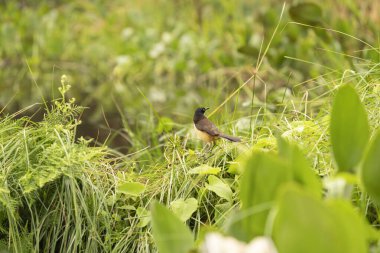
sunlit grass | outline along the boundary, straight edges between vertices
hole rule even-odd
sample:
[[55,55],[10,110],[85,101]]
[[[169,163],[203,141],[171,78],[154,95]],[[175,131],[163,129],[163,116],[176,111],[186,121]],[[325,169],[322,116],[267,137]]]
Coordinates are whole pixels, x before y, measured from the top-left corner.
[[[1,114],[45,97],[57,97],[56,84],[61,72],[70,73],[73,89],[61,86],[61,98],[7,115],[0,115],[0,245],[16,252],[156,252],[149,221],[151,204],[155,199],[169,207],[175,200],[193,198],[197,200],[197,209],[186,222],[200,242],[205,230],[217,230],[223,225],[226,217],[239,206],[239,158],[253,151],[274,152],[277,148],[276,138],[280,136],[298,144],[317,175],[325,179],[336,174],[329,138],[329,114],[332,98],[341,85],[349,83],[354,85],[368,113],[371,129],[376,130],[380,124],[379,109],[380,97],[378,48],[356,34],[354,28],[341,32],[324,27],[335,43],[324,42],[316,33],[313,26],[290,22],[285,10],[263,5],[247,16],[238,5],[226,1],[205,3],[203,11],[210,11],[212,18],[195,21],[196,10],[190,1],[180,8],[173,2],[159,12],[147,1],[137,3],[130,9],[119,1],[110,4],[73,1],[49,12],[43,4],[35,14],[33,7],[24,6],[22,19],[14,21],[11,13],[18,13],[17,7],[11,4],[2,6],[8,20],[2,24],[4,46],[0,51],[5,58],[0,65],[11,64],[0,74],[5,88],[0,96]],[[192,118],[195,108],[201,106],[211,107],[210,119],[224,132],[242,137],[243,142],[236,144],[221,140],[211,149],[195,138],[193,131]],[[84,119],[110,133],[105,139],[89,141],[76,135],[83,109],[75,104],[87,106],[92,116]],[[194,168],[202,165],[219,168],[218,178],[233,192],[231,200],[227,200],[211,190],[209,176],[189,173]],[[371,223],[379,227],[379,209],[357,188],[352,199]],[[139,182],[147,187],[138,197],[118,192],[116,187],[124,182]],[[323,20],[327,24],[356,24],[345,9],[343,18],[332,16]],[[20,117],[37,108],[45,116],[37,123],[33,117]],[[216,8],[225,8],[231,12],[217,15]],[[125,145],[113,148],[105,147],[116,142]],[[238,51],[244,46],[251,50],[245,54]],[[73,94],[78,98],[78,102],[65,98]],[[121,123],[115,127],[112,122],[116,117]],[[375,30],[369,26],[364,31],[370,34]],[[165,19],[175,14],[176,22]],[[34,84],[30,87],[23,84],[30,82],[30,76]],[[41,34],[40,27],[50,32]],[[31,22],[33,29],[26,29]],[[36,38],[30,44],[28,38]]]
[[[253,115],[243,117],[237,106],[233,112],[227,110],[231,107],[222,107],[212,118],[222,131],[242,137],[243,143],[232,143],[221,140],[211,150],[194,137],[192,124],[177,124],[165,120],[165,126],[157,132],[158,121],[157,114],[150,113],[147,128],[125,129],[129,134],[134,133],[135,152],[125,155],[104,147],[97,147],[81,138],[75,141],[75,129],[80,122],[78,118],[81,109],[69,99],[56,100],[53,107],[48,109],[43,121],[37,123],[28,118],[17,119],[12,115],[3,117],[0,123],[1,151],[3,172],[2,179],[3,185],[1,199],[3,206],[2,217],[8,221],[2,228],[9,241],[9,247],[15,251],[30,250],[37,252],[72,251],[107,252],[155,252],[155,247],[152,240],[149,222],[150,216],[149,212],[152,201],[157,200],[169,207],[174,200],[195,198],[199,206],[187,222],[195,235],[202,236],[204,230],[213,230],[223,225],[227,215],[241,204],[237,200],[239,171],[233,169],[239,156],[251,150],[273,151],[277,149],[276,137],[282,136],[299,144],[317,174],[324,176],[334,173],[329,143],[328,114],[333,91],[319,98],[323,103],[308,100],[307,96],[299,97],[290,93],[285,93],[278,104],[258,102]],[[347,75],[323,85],[334,87],[338,82],[362,80],[363,87],[358,84],[357,89],[368,110],[371,126],[375,129],[379,126],[375,110],[378,100],[377,79],[368,79],[371,73]],[[232,201],[227,201],[208,189],[209,179],[208,175],[189,174],[189,170],[204,164],[222,169],[218,176],[233,192]],[[139,197],[131,197],[115,191],[120,182],[138,182],[146,185],[146,190]],[[358,191],[356,201],[361,204],[362,211],[375,222],[378,213]],[[153,131],[147,137],[147,131]]]

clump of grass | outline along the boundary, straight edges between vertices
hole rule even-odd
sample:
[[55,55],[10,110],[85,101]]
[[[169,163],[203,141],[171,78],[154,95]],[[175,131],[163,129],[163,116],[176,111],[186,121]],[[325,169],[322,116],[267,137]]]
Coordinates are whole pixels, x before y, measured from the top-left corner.
[[34,122],[28,117],[16,119],[16,114],[4,116],[0,120],[0,239],[7,242],[9,250],[13,252],[110,252],[113,243],[112,236],[114,221],[110,207],[107,203],[107,199],[114,194],[113,187],[113,177],[111,171],[111,163],[105,147],[90,147],[90,142],[81,138],[75,140],[75,130],[79,123],[78,116],[82,109],[74,104],[74,99],[66,100],[65,94],[70,87],[64,76],[60,90],[62,97],[54,102],[53,106],[47,109],[44,119],[39,122]]

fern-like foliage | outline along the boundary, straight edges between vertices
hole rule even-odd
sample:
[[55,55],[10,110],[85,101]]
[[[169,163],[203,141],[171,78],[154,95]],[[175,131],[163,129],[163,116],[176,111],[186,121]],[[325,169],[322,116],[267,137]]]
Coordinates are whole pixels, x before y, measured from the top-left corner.
[[13,252],[104,252],[103,237],[110,225],[110,220],[107,215],[103,217],[97,217],[99,212],[109,214],[106,202],[107,194],[112,194],[112,182],[105,171],[109,170],[110,164],[106,157],[106,148],[89,146],[91,142],[82,138],[76,139],[76,128],[80,122],[78,117],[83,109],[75,105],[75,99],[66,99],[66,93],[70,87],[65,76],[61,81],[62,85],[60,89],[62,98],[55,100],[51,108],[46,108],[45,118],[39,122],[33,122],[29,117],[16,118],[17,114],[0,117],[0,238],[6,238],[8,249]]

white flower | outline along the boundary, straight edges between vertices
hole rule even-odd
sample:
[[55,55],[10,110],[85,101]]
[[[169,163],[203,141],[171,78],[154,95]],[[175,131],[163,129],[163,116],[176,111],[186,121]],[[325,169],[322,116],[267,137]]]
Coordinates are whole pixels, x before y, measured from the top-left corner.
[[126,27],[128,28],[123,29],[122,33],[122,37],[127,40],[128,39],[133,35],[134,31],[134,29],[130,27]]
[[327,197],[332,198],[336,197],[337,198],[348,198],[351,196],[352,190],[352,185],[349,184],[345,179],[340,177],[335,177],[337,178],[327,178],[323,180],[324,187],[327,189]]
[[186,49],[190,48],[193,44],[193,40],[191,36],[187,34],[183,34],[185,35],[181,36],[179,44],[180,44],[180,48],[188,50]]
[[150,89],[148,97],[149,97],[150,101],[155,102],[162,103],[166,102],[167,98],[166,94],[163,90],[155,87],[150,88]]
[[277,253],[277,250],[272,240],[268,237],[256,237],[248,244],[239,241],[234,238],[230,237],[225,237],[217,233],[209,233],[207,235],[201,252],[204,253]]
[[129,65],[131,62],[131,57],[127,55],[119,55],[118,57],[117,55],[116,61],[117,65]]
[[158,43],[157,42],[149,52],[149,56],[152,58],[156,58],[163,53],[165,49],[165,45],[161,42]]
[[294,135],[292,134],[300,134],[304,131],[305,127],[304,125],[300,125],[300,126],[294,128],[283,133],[282,136],[282,137],[286,137],[284,138],[289,137]]
[[167,44],[171,42],[173,38],[172,34],[168,33],[169,32],[165,32],[162,34],[162,38],[161,38],[164,43]]
[[243,243],[231,237],[225,237],[217,233],[210,233],[206,235],[206,237],[205,241],[203,245],[202,253],[243,253],[246,245]]
[[277,253],[277,250],[272,240],[268,237],[261,236],[263,237],[257,237],[252,240],[247,246],[244,252],[249,253]]

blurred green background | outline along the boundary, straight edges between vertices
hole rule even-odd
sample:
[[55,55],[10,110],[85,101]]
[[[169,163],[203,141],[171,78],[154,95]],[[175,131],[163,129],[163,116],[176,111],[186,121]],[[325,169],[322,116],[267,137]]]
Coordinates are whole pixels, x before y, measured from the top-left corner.
[[[379,62],[379,53],[368,45],[378,45],[379,38],[377,29],[380,22],[380,2],[370,0],[358,1],[350,0],[288,1],[280,23],[280,16],[284,1],[274,0],[267,1],[247,0],[232,1],[220,0],[165,1],[161,0],[123,1],[52,1],[44,0],[40,1],[0,1],[0,106],[2,113],[11,113],[32,104],[50,100],[58,96],[61,75],[65,73],[69,77],[72,88],[69,95],[75,97],[78,104],[89,107],[82,116],[82,123],[77,134],[97,139],[123,151],[132,146],[139,146],[136,139],[131,138],[137,130],[145,142],[166,130],[190,124],[194,109],[200,105],[215,108],[252,75],[265,48],[270,45],[259,71],[255,86],[250,82],[222,108],[226,112],[235,112],[233,118],[251,115],[252,110],[259,110],[261,104],[271,104],[270,110],[275,112],[286,93],[301,97],[307,92],[308,99],[316,102],[330,89],[317,83],[328,74],[339,76],[347,67],[358,71],[373,62]],[[38,119],[42,114],[41,105],[37,105],[24,112]],[[272,41],[270,39],[278,23],[279,27]],[[366,42],[361,42],[349,36],[354,36]],[[213,119],[218,123],[219,119],[216,114]],[[252,94],[255,102],[252,109]],[[309,113],[314,113],[311,105]]]

